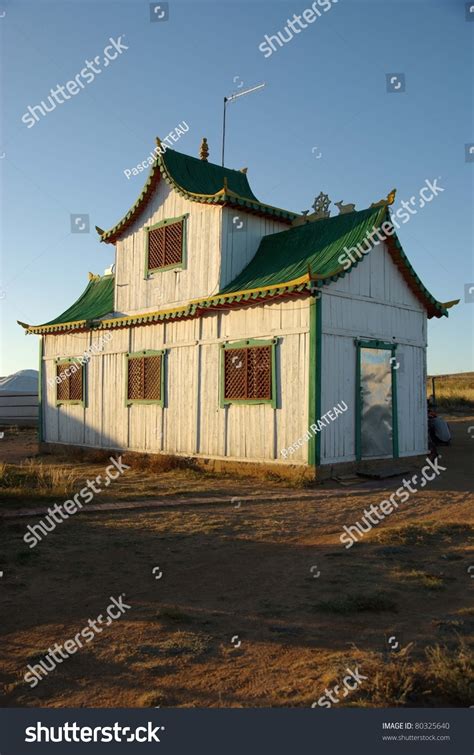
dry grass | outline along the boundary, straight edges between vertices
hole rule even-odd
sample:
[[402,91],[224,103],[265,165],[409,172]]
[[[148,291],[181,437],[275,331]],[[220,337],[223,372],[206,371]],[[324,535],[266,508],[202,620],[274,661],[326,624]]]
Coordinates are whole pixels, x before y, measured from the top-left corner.
[[359,698],[352,705],[364,707],[397,707],[401,706],[424,707],[467,707],[473,704],[474,690],[474,663],[472,649],[463,638],[458,638],[449,646],[437,643],[428,646],[421,656],[415,653],[416,649],[411,643],[396,654],[391,654],[389,658],[382,658],[378,655],[372,655],[360,661],[368,681],[361,686]]
[[411,523],[399,526],[387,528],[371,533],[371,538],[375,541],[382,544],[399,545],[435,545],[441,543],[448,543],[460,535],[469,540],[474,532],[474,527],[469,524],[437,522],[433,521],[425,521],[423,522]]
[[[137,499],[137,492],[160,499],[178,491],[186,506],[173,499],[173,506],[102,512],[83,511],[58,526],[31,550],[23,541],[26,525],[38,519],[6,519],[1,561],[3,610],[0,641],[4,705],[12,707],[308,707],[324,693],[324,687],[339,684],[349,666],[368,678],[339,704],[364,707],[444,707],[474,705],[472,649],[474,645],[474,613],[469,594],[473,583],[467,568],[473,563],[471,479],[472,440],[466,429],[474,420],[458,417],[452,446],[442,450],[446,471],[348,551],[339,540],[343,526],[359,519],[366,508],[383,500],[401,484],[393,479],[343,489],[332,483],[299,492],[270,481],[259,487],[255,481],[207,475],[188,468],[154,472],[138,464],[108,488],[113,500]],[[74,635],[105,608],[111,596],[123,594],[132,609],[85,648],[59,666],[33,690],[23,680],[27,663]],[[95,461],[40,458],[34,463],[63,469],[64,477],[42,471],[51,484],[66,484],[68,472],[77,480],[102,473],[108,460],[99,455]],[[38,490],[24,488],[18,504],[38,503]],[[392,653],[386,641],[393,634],[405,648]],[[153,570],[158,565],[164,576],[156,581]],[[35,466],[19,465],[25,477]],[[230,642],[236,634],[243,643],[237,648]],[[243,498],[239,509],[232,504],[232,497]],[[197,492],[202,504],[190,505]],[[253,495],[267,496],[256,504]]]
[[399,571],[398,576],[402,581],[406,581],[413,584],[417,584],[431,590],[439,590],[444,589],[445,585],[444,579],[440,576],[416,569],[414,569],[407,571]]
[[472,705],[474,696],[474,660],[472,649],[464,639],[460,639],[454,650],[444,645],[435,645],[426,649],[426,656],[428,661],[427,678],[430,684],[433,696],[439,700],[448,700],[451,705],[462,707]]
[[47,464],[31,459],[19,464],[12,464],[4,463],[0,464],[0,486],[3,490],[4,496],[10,496],[30,494],[40,497],[46,495],[62,495],[67,496],[74,490],[74,486],[78,478],[76,473],[71,468],[51,464]]
[[[445,411],[468,410],[474,408],[474,372],[468,372],[464,373],[459,373],[441,377],[436,377],[435,384],[436,407]],[[433,390],[431,376],[427,380],[427,397],[431,397]]]
[[[19,463],[0,462],[0,485],[2,504],[10,508],[19,505],[23,507],[37,507],[58,499],[64,500],[74,495],[86,484],[87,480],[93,480],[100,474],[104,480],[106,467],[110,464],[111,452],[96,451],[83,455],[75,461],[71,461],[71,457],[52,456],[34,457]],[[125,454],[121,458],[131,467],[108,487],[101,486],[101,491],[95,495],[91,504],[112,501],[134,501],[146,499],[158,499],[208,492],[211,485],[216,486],[216,492],[224,489],[224,494],[233,483],[242,486],[242,480],[234,475],[218,475],[195,467],[190,459],[164,455],[134,454],[132,459]],[[250,478],[247,483],[250,491],[256,486]]]

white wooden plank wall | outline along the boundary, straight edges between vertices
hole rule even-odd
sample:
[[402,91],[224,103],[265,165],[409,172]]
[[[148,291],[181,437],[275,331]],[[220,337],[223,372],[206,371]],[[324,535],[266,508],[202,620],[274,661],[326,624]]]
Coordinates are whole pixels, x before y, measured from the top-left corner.
[[426,364],[426,313],[422,305],[407,286],[384,246],[379,246],[362,261],[350,274],[322,290],[322,339],[323,361],[322,390],[322,414],[344,399],[349,409],[321,432],[321,462],[326,463],[355,460],[356,348],[354,338],[376,339],[398,343],[397,354],[401,354],[403,365],[397,372],[398,398],[399,451],[401,456],[421,454],[426,451],[426,411],[425,388]]
[[[101,354],[93,354],[87,367],[87,406],[55,406],[55,387],[47,387],[45,408],[45,440],[106,448],[113,447],[241,459],[284,460],[280,452],[306,433],[308,419],[308,379],[309,335],[308,300],[296,300],[210,314],[200,319],[163,323],[113,331]],[[219,402],[220,367],[220,345],[226,341],[278,337],[277,354],[277,409],[264,405],[232,405],[221,409]],[[125,405],[125,353],[147,349],[167,349],[165,361],[165,409],[155,405]],[[89,336],[66,335],[46,336],[44,380],[55,375],[55,357],[79,356],[90,343]],[[307,463],[307,444],[292,455],[291,460]],[[100,334],[94,333],[96,342]]]

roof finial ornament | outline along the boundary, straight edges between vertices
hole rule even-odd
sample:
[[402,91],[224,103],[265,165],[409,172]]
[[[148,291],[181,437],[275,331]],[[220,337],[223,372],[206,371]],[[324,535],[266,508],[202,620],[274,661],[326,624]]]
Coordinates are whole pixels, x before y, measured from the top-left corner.
[[312,206],[314,210],[314,215],[310,217],[313,219],[324,219],[330,217],[329,206],[332,203],[327,194],[321,193],[316,197]]
[[371,204],[370,207],[372,208],[377,207],[388,206],[393,204],[395,200],[396,193],[396,189],[394,189],[387,195],[386,199],[379,200],[379,201]]
[[343,214],[350,213],[355,211],[355,204],[346,204],[344,205],[342,200],[339,202],[334,202],[335,206],[339,208],[339,214]]
[[207,138],[203,137],[201,142],[200,149],[200,153],[199,155],[201,160],[206,161],[207,161],[209,154],[209,150],[207,140]]
[[294,219],[291,226],[297,226],[306,224],[321,219],[326,219],[330,217],[329,206],[332,203],[327,194],[321,192],[315,199],[312,206],[314,212],[310,214],[308,209],[301,212],[301,215]]

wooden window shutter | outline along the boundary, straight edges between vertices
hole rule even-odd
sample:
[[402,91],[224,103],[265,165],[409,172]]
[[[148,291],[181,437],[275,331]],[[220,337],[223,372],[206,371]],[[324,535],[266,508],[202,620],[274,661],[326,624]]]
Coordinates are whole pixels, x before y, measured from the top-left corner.
[[128,357],[128,386],[127,399],[130,401],[160,401],[162,397],[161,395],[162,375],[162,355],[150,355],[150,356]]
[[144,373],[144,358],[129,358],[128,363],[128,400],[141,400],[143,397]]
[[247,368],[247,355],[248,349],[225,349],[225,398],[230,399],[247,399],[247,382],[246,378]]
[[248,364],[247,373],[248,397],[252,399],[265,399],[270,400],[272,397],[272,375],[271,371],[272,367],[271,350],[270,346],[264,347],[256,347],[248,349]]
[[224,398],[236,400],[272,400],[272,346],[263,346],[233,349],[226,349],[224,363]]
[[183,220],[167,225],[163,225],[148,231],[148,270],[157,269],[182,263],[183,259]]
[[162,358],[160,354],[156,356],[145,357],[144,362],[144,399],[149,400],[161,400],[161,378]]
[[[83,390],[84,366],[76,362],[68,362],[66,363],[58,363],[56,366],[56,374],[60,381],[56,386],[56,398],[58,402],[65,401],[75,401],[80,402],[84,400]],[[66,369],[70,370],[71,375],[65,375]]]

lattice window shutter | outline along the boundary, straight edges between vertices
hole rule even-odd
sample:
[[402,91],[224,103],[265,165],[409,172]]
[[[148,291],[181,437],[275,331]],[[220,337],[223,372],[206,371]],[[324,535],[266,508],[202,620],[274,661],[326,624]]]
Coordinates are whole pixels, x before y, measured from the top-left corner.
[[270,345],[263,347],[253,347],[248,350],[248,368],[247,373],[248,393],[248,397],[254,399],[271,399],[272,396],[271,349]]
[[247,382],[246,378],[247,368],[247,349],[225,349],[225,389],[224,394],[227,399],[243,399],[247,398]]
[[183,261],[183,221],[178,222],[153,229],[148,232],[148,269],[155,269],[172,265],[179,264]]
[[144,358],[140,357],[138,358],[128,358],[128,400],[139,400],[144,398]]
[[159,227],[148,232],[148,265],[149,269],[153,269],[165,266],[165,227]]
[[183,221],[165,227],[165,265],[177,264],[182,262],[182,257]]
[[56,364],[56,374],[60,381],[60,382],[56,384],[57,398],[58,401],[62,401],[69,400],[69,379],[63,374],[65,369],[70,365],[67,364]]
[[154,356],[144,357],[144,398],[148,400],[161,400],[161,381],[162,359],[161,355]]
[[71,365],[71,374],[69,377],[69,399],[72,400],[83,401],[83,366],[77,364],[75,365]]

